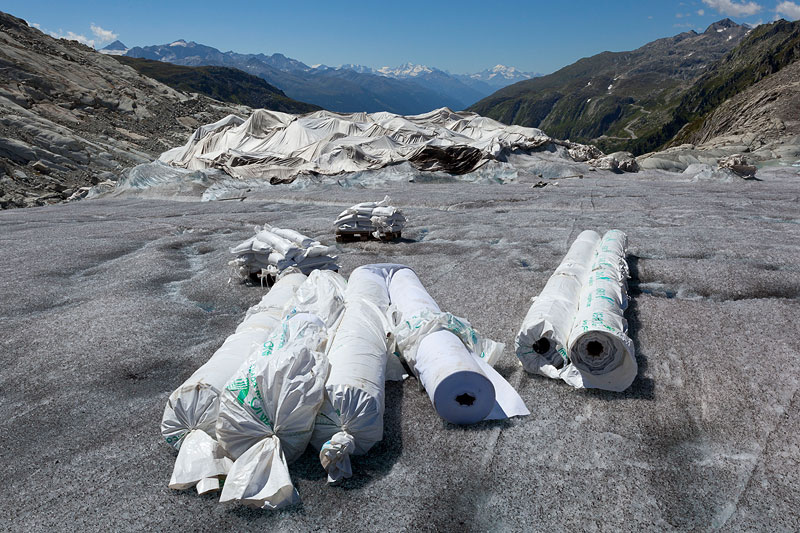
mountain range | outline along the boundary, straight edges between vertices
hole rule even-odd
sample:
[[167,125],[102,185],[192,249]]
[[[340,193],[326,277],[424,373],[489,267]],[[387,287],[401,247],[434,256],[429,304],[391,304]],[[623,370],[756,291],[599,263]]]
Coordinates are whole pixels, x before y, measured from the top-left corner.
[[[231,114],[247,116],[255,106],[301,114],[318,106],[291,99],[291,94],[248,71],[268,73],[308,94],[326,94],[332,100],[355,106],[369,97],[378,111],[409,104],[432,106],[443,96],[421,85],[419,80],[440,76],[443,71],[413,64],[372,73],[365,67],[310,67],[280,54],[244,56],[182,41],[171,42],[169,58],[192,64],[187,66],[126,56],[131,52],[121,43],[113,43],[105,55],[77,42],[53,38],[13,16],[0,12],[0,165],[0,207],[40,205],[64,200],[79,188],[118,176],[125,167],[149,161],[165,150],[182,144],[193,129]],[[690,32],[652,42],[632,52],[604,53],[581,60],[550,75],[506,86],[471,109],[510,123],[541,127],[549,136],[596,143],[607,152],[623,149],[639,154],[660,150],[659,155],[638,158],[652,168],[682,167],[669,163],[687,154],[695,160],[699,150],[712,162],[721,155],[744,152],[757,161],[796,161],[800,156],[800,61],[800,22],[778,21],[752,29],[723,19],[701,34]],[[498,68],[473,76],[484,84],[498,77],[514,79],[514,69]],[[194,64],[212,60],[251,68]],[[403,101],[397,96],[400,89],[411,91]],[[354,91],[350,96],[341,94],[345,85]]]
[[210,66],[191,67],[115,54],[113,57],[124,64],[130,66],[143,75],[159,81],[179,91],[199,93],[218,100],[252,107],[297,114],[312,112],[322,108],[288,98],[281,90],[269,84],[263,79],[234,68]]
[[469,110],[508,123],[541,128],[551,135],[596,144],[607,151],[628,147],[631,141],[657,133],[672,120],[672,114],[682,97],[709,68],[737,46],[752,29],[725,19],[711,25],[701,34],[691,31],[651,42],[635,50],[626,52],[604,52],[578,61],[551,74],[520,82],[504,88],[471,106]]
[[212,47],[181,39],[168,44],[127,48],[117,40],[100,52],[154,60],[187,66],[222,66],[236,68],[262,78],[285,93],[288,97],[320,106],[333,111],[345,112],[366,111],[388,111],[403,114],[418,114],[444,106],[456,109],[462,109],[491,94],[498,88],[536,75],[500,65],[482,72],[468,75],[454,75],[442,70],[426,66],[407,64],[397,68],[385,67],[378,69],[352,64],[335,67],[320,65],[311,66],[281,54],[242,54],[230,51],[224,52]]

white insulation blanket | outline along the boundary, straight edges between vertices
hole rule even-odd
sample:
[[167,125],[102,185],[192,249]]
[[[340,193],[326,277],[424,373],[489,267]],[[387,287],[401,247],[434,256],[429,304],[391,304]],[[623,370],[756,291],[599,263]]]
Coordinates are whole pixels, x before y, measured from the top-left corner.
[[376,239],[391,233],[400,233],[405,225],[406,219],[401,210],[390,205],[391,200],[388,195],[381,202],[367,202],[355,205],[339,214],[334,224],[337,233],[370,232]]
[[219,443],[235,460],[226,479],[220,501],[238,501],[253,507],[276,509],[298,502],[299,497],[290,479],[288,464],[300,456],[310,440],[316,416],[324,398],[324,386],[329,366],[324,354],[330,330],[336,327],[344,304],[344,278],[330,271],[316,271],[298,288],[289,313],[268,339],[237,371],[220,397],[220,408],[216,429]]
[[470,424],[485,420],[502,419],[530,414],[522,400],[510,384],[490,366],[502,355],[503,345],[481,337],[467,322],[441,310],[424,288],[414,271],[409,268],[394,272],[389,281],[389,291],[394,313],[396,343],[400,352],[427,392],[438,414],[447,421],[458,424]]
[[628,304],[627,289],[628,268],[625,259],[627,244],[627,234],[617,230],[611,230],[605,234],[598,248],[589,274],[581,293],[580,304],[569,340],[569,357],[576,372],[572,371],[561,377],[573,386],[619,391],[627,389],[636,377],[638,371],[633,344],[627,333],[627,322],[623,315]]
[[561,370],[569,364],[568,349],[568,340],[578,308],[581,291],[601,238],[599,234],[590,230],[582,232],[576,239],[538,297],[533,298],[531,306],[515,339],[515,348],[516,354],[526,371],[540,374],[553,378],[559,378]]
[[257,178],[269,180],[272,184],[290,182],[299,174],[328,175],[378,169],[406,161],[422,171],[443,171],[453,174],[465,174],[506,153],[516,150],[554,149],[557,144],[575,153],[583,145],[551,139],[539,129],[508,125],[468,112],[453,112],[445,107],[421,115],[401,116],[386,112],[344,114],[320,111],[300,116],[261,109],[256,111],[246,120],[230,118],[199,128],[184,146],[167,151],[160,156],[161,161],[179,168],[194,169],[216,168],[240,179]]
[[198,369],[179,387],[170,395],[162,417],[161,432],[168,443],[179,451],[169,485],[172,489],[185,489],[196,485],[199,493],[220,489],[218,477],[227,474],[231,461],[218,446],[214,438],[219,406],[218,398],[225,385],[251,353],[253,349],[264,342],[279,323],[295,292],[307,277],[302,274],[294,273],[285,276],[278,281],[259,303],[249,309],[246,318],[207,362]]
[[291,267],[297,268],[301,273],[308,274],[314,270],[338,270],[335,256],[331,255],[330,248],[313,239],[293,230],[273,227],[266,224],[263,228],[256,227],[256,235],[234,247],[229,251],[237,257],[229,263],[241,279],[247,279],[253,274],[264,274],[277,275]]
[[328,353],[330,372],[325,386],[326,398],[317,419],[312,440],[313,447],[320,450],[320,460],[328,475],[328,482],[335,483],[352,476],[350,454],[364,454],[383,437],[383,416],[384,412],[386,368],[390,352],[387,335],[391,330],[386,317],[389,301],[387,279],[395,270],[407,268],[397,265],[367,265],[354,270],[349,279],[346,294],[345,311]]
[[534,301],[524,320],[515,342],[517,355],[526,370],[553,378],[559,378],[576,388],[596,388],[614,391],[622,391],[628,388],[635,378],[638,370],[632,341],[627,334],[627,322],[623,316],[628,303],[627,296],[628,267],[626,261],[627,236],[619,230],[611,230],[601,238],[594,231],[584,231],[577,238],[541,293]]

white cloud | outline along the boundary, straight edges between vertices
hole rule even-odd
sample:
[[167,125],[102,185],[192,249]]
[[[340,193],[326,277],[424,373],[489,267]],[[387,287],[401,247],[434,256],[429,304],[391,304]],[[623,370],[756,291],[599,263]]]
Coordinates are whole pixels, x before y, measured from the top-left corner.
[[96,43],[95,39],[88,39],[85,35],[81,34],[77,34],[71,31],[64,32],[60,28],[58,32],[48,32],[52,37],[60,39],[74,40],[83,44],[94,48]]
[[725,15],[736,16],[750,16],[760,12],[764,7],[753,1],[744,1],[738,2],[735,0],[702,0],[705,5],[712,8]]
[[701,9],[697,11],[697,13],[699,16],[703,16],[705,15],[705,11],[702,9]]
[[97,38],[99,44],[103,44],[117,39],[118,35],[109,30],[106,30],[99,26],[91,23],[90,27],[92,32]]
[[96,38],[89,38],[84,34],[80,34],[70,31],[65,32],[61,28],[57,31],[51,31],[41,27],[39,23],[31,23],[28,25],[48,34],[54,38],[59,39],[75,40],[87,46],[94,48],[105,44],[116,39],[118,35],[91,22],[90,29]]
[[789,1],[783,1],[777,5],[775,9],[776,13],[786,16],[790,20],[796,20],[800,19],[800,5],[794,3]]

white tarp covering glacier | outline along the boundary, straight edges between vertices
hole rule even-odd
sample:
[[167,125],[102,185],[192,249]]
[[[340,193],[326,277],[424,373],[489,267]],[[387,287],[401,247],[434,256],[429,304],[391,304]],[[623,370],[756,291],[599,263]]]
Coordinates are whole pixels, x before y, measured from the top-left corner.
[[571,162],[586,160],[579,155],[587,151],[587,147],[566,141],[552,139],[539,129],[505,125],[492,119],[468,112],[454,112],[444,107],[421,115],[401,116],[386,112],[341,114],[322,110],[301,116],[259,109],[246,120],[233,116],[199,128],[183,147],[174,148],[162,154],[159,160],[174,167],[190,170],[219,169],[238,179],[264,178],[273,184],[293,182],[299,175],[325,176],[379,169],[404,162],[410,163],[416,170],[432,172],[443,171],[453,175],[468,174],[494,160],[504,161],[504,157],[516,151],[548,150],[561,152],[561,157]]

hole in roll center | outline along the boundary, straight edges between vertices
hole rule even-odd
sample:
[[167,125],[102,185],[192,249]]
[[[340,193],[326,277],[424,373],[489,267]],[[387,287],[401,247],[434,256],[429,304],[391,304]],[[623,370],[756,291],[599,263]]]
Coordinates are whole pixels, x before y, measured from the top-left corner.
[[532,347],[534,351],[538,354],[542,355],[548,353],[550,349],[550,343],[549,339],[545,338],[541,338],[535,342]]
[[459,395],[455,397],[456,402],[464,406],[472,406],[476,400],[476,397],[473,395],[468,393],[464,393]]
[[604,350],[603,346],[600,342],[596,341],[589,341],[586,346],[586,350],[589,356],[596,357],[602,354]]

